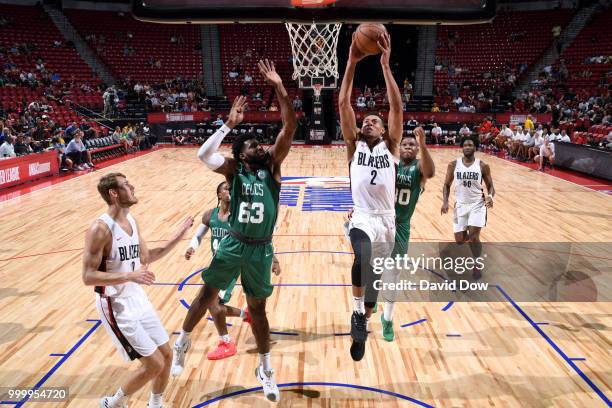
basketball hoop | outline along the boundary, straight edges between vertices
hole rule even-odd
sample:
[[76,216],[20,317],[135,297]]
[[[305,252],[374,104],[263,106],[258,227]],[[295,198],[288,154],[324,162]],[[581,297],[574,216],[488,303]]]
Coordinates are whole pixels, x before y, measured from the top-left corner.
[[330,77],[339,78],[338,70],[337,47],[338,39],[342,23],[320,24],[313,23],[309,24],[285,23],[287,29],[290,37],[293,57],[293,66],[294,70],[292,78],[295,80],[306,77]]

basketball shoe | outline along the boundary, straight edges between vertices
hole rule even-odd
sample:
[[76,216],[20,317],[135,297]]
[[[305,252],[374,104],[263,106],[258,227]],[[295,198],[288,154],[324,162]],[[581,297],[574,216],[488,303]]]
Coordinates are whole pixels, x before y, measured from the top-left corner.
[[179,376],[184,369],[186,353],[190,349],[191,345],[191,340],[187,338],[187,341],[182,345],[175,342],[173,349],[173,358],[171,370],[171,374],[174,376]]
[[99,403],[99,408],[128,408],[128,406],[126,402],[115,404],[113,404],[109,401],[111,401],[113,397],[108,397],[108,396],[102,398]]
[[274,376],[274,370],[266,371],[264,370],[261,364],[255,369],[255,374],[257,378],[262,385],[264,394],[267,399],[272,402],[278,402],[280,399],[280,395]]

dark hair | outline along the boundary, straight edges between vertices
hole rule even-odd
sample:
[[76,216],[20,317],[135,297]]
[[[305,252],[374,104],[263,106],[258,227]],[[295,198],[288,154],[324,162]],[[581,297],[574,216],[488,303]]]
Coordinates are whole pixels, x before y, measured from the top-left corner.
[[403,141],[403,140],[407,138],[411,138],[416,140],[417,139],[415,134],[413,133],[407,133],[403,135],[401,140]]
[[119,186],[117,179],[117,177],[122,177],[126,178],[124,174],[117,172],[113,172],[115,173],[110,173],[103,176],[100,180],[98,184],[97,188],[100,194],[106,203],[110,205],[111,203],[110,197],[109,190],[113,189],[117,189]]
[[239,135],[234,141],[232,145],[232,152],[233,156],[236,161],[240,162],[242,161],[239,156],[242,151],[243,146],[246,141],[253,139],[257,140],[256,136],[250,132],[246,132],[246,133]]
[[472,141],[476,149],[477,148],[479,147],[479,141],[477,138],[469,137],[463,137],[460,142],[460,146],[463,147],[464,143],[467,141]]
[[228,181],[224,181],[220,183],[219,183],[216,189],[217,197],[218,199],[217,206],[219,206],[220,200],[220,198],[218,197],[222,189],[222,186]]

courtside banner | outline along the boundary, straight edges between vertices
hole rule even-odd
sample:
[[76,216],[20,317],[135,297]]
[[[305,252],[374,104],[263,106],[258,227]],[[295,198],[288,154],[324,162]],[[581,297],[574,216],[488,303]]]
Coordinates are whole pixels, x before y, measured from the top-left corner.
[[58,155],[56,151],[28,155],[10,159],[0,160],[0,189],[16,185],[43,177],[58,173],[59,168]]
[[401,245],[376,242],[362,248],[362,253],[371,253],[370,265],[362,262],[362,281],[365,287],[365,302],[385,301],[406,302],[449,302],[453,301],[484,302],[506,301],[508,295],[517,302],[612,302],[612,242],[594,243],[549,242],[545,243],[523,242],[467,243],[459,245],[453,242],[410,242],[407,252],[398,251]]

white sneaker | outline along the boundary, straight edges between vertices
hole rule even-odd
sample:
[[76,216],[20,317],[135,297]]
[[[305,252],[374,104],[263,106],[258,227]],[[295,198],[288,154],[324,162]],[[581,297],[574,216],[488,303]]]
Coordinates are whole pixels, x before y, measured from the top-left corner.
[[171,372],[172,376],[179,376],[182,372],[184,370],[186,353],[190,349],[191,345],[191,341],[189,338],[186,343],[182,345],[180,345],[175,342],[173,349],[173,359],[172,363]]
[[102,398],[99,403],[99,407],[102,408],[128,408],[128,407],[127,403],[124,403],[119,406],[111,404],[109,401],[110,401],[112,397],[107,397]]
[[265,397],[270,401],[274,402],[278,402],[280,399],[280,394],[274,378],[274,371],[272,370],[268,372],[264,370],[261,364],[255,369],[255,374],[260,383],[262,384]]

